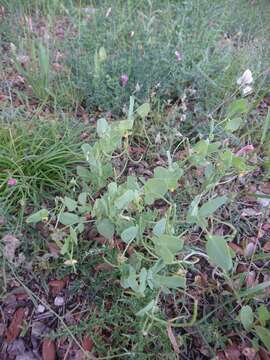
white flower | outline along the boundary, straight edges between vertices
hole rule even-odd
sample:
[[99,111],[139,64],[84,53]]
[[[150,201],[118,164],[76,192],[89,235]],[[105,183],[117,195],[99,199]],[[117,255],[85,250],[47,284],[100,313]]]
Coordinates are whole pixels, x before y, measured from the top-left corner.
[[253,91],[253,90],[252,86],[246,85],[248,86],[245,86],[242,90],[243,96],[245,96],[250,95]]
[[243,74],[237,81],[237,83],[239,86],[243,86],[252,84],[253,80],[253,78],[251,70],[247,69]]

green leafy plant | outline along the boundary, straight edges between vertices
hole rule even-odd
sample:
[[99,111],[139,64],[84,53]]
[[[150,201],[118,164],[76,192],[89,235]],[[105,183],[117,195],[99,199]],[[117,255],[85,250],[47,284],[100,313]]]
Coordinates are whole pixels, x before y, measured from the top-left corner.
[[265,305],[260,305],[257,310],[255,314],[252,309],[249,305],[246,305],[241,308],[239,316],[242,324],[245,330],[253,332],[257,338],[261,341],[268,351],[270,351],[270,331],[269,327],[270,313]]
[[[87,222],[94,223],[98,233],[110,243],[116,239],[123,243],[123,249],[113,261],[103,259],[119,271],[122,287],[138,298],[144,298],[151,291],[153,300],[138,312],[137,316],[148,316],[165,323],[156,313],[158,312],[157,299],[160,292],[168,293],[176,289],[186,290],[185,274],[190,263],[185,260],[186,255],[194,253],[184,243],[183,233],[178,233],[176,225],[176,206],[170,194],[178,188],[180,180],[190,166],[204,166],[205,170],[199,194],[192,200],[186,216],[186,224],[199,226],[205,234],[205,247],[208,260],[223,272],[225,281],[229,279],[233,269],[233,254],[227,243],[234,238],[236,231],[231,224],[225,223],[232,231],[225,236],[216,235],[213,231],[213,222],[219,225],[219,220],[214,214],[230,201],[229,197],[224,195],[211,196],[221,180],[227,172],[238,173],[250,170],[244,159],[236,156],[219,142],[208,139],[202,139],[191,148],[190,154],[185,161],[173,161],[171,155],[167,151],[167,165],[155,167],[152,177],[147,178],[128,176],[120,181],[113,159],[128,153],[128,143],[137,114],[141,117],[146,117],[150,109],[148,104],[143,105],[134,113],[134,98],[131,97],[127,120],[111,123],[102,117],[97,123],[97,141],[92,145],[83,143],[82,148],[88,166],[77,166],[77,173],[82,191],[78,194],[76,199],[69,197],[60,198],[60,204],[50,215],[57,214],[57,220],[67,231],[67,236],[61,244],[61,253],[66,259],[66,264],[75,265],[77,260],[73,258],[75,248]],[[167,210],[161,215],[153,207],[156,201],[162,201]],[[35,222],[40,212],[28,217],[28,223]],[[196,300],[194,305],[193,322],[196,315]],[[244,326],[249,326],[248,320]],[[242,317],[247,315],[243,312]]]

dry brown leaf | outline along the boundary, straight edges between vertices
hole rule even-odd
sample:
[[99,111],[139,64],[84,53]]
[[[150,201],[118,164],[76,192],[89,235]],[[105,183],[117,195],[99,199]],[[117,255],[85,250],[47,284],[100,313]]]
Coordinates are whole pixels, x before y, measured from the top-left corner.
[[64,288],[66,284],[65,280],[50,280],[48,284],[51,289],[52,295],[55,296],[59,294]]
[[268,352],[263,348],[260,348],[259,353],[259,357],[260,355],[261,360],[270,360],[270,356]]
[[49,242],[47,245],[49,251],[52,256],[52,257],[57,258],[59,257],[60,253],[60,248],[53,242]]
[[85,351],[91,352],[93,348],[94,344],[94,343],[91,337],[87,334],[85,334],[82,342],[82,346]]
[[265,231],[270,231],[270,223],[266,223],[262,225],[262,229]]
[[51,340],[47,339],[45,339],[42,344],[42,360],[55,360],[56,358],[56,349],[55,342]]
[[270,252],[270,241],[269,241],[265,243],[263,247],[263,250],[266,252]]
[[100,263],[102,264],[98,264],[95,266],[95,270],[96,272],[103,271],[108,271],[113,269],[113,266],[107,263]]
[[4,247],[3,254],[6,259],[11,262],[14,260],[16,248],[17,250],[18,246],[19,248],[20,242],[17,238],[10,234],[8,234],[4,236],[2,240],[4,244]]
[[179,345],[178,347],[177,341],[174,334],[170,323],[168,323],[167,330],[167,332],[168,336],[173,348],[175,353],[179,354],[180,352]]
[[257,353],[256,349],[249,347],[245,347],[242,352],[242,353],[246,358],[248,360],[255,360],[256,355]]
[[258,217],[257,216],[261,215],[261,212],[254,210],[256,209],[250,208],[245,208],[247,209],[243,209],[241,215],[241,217],[247,217],[251,216],[250,217],[254,216]]
[[235,253],[242,256],[244,255],[244,250],[238,245],[232,242],[229,242],[228,245],[232,250],[234,250]]
[[249,271],[248,270],[248,269],[247,265],[243,264],[238,264],[237,267],[236,272],[237,274],[245,272]]
[[247,287],[251,287],[255,285],[256,274],[255,271],[250,271],[247,275],[245,281]]
[[237,345],[234,344],[228,347],[224,350],[226,358],[226,359],[231,360],[239,360],[241,356],[241,353]]
[[270,195],[270,182],[267,182],[265,183],[260,186],[260,190],[264,193]]
[[217,355],[217,360],[227,360],[223,351],[219,351],[216,355]]
[[12,320],[6,332],[5,337],[7,342],[10,342],[16,339],[19,335],[21,333],[23,321],[25,319],[26,315],[26,308],[18,308],[15,312],[13,316]]
[[250,242],[246,245],[244,253],[246,257],[250,257],[254,254],[255,250],[256,250],[255,245],[253,242]]

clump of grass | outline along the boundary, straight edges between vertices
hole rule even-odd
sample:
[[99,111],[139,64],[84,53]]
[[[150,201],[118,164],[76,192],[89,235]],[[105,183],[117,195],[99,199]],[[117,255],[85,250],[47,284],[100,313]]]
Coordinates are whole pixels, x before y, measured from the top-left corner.
[[[27,202],[36,202],[59,191],[64,191],[67,187],[72,174],[72,167],[81,160],[78,152],[79,146],[79,142],[74,135],[71,135],[71,131],[60,131],[59,125],[31,123],[29,124],[20,121],[15,124],[9,126],[2,124],[0,134],[0,197],[3,206],[6,210],[16,206],[18,211],[18,206],[25,206]],[[15,179],[17,183],[13,186],[8,184],[8,179]]]

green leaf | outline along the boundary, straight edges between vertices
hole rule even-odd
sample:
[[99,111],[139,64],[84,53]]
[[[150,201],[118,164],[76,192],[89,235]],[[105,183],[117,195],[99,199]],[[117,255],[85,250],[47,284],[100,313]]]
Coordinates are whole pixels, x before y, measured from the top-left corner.
[[150,179],[144,184],[145,200],[146,204],[150,205],[154,203],[154,201],[163,197],[166,193],[168,189],[165,181],[153,178],[154,179]]
[[74,200],[66,196],[65,195],[64,201],[64,205],[67,207],[68,211],[72,212],[73,211],[75,210],[77,206],[77,202]]
[[97,222],[97,229],[100,234],[106,238],[106,239],[111,240],[114,234],[115,228],[114,226],[109,219],[104,219],[102,220]]
[[268,112],[264,122],[263,125],[261,138],[260,142],[261,146],[265,141],[265,140],[267,137],[268,130],[270,129],[270,108],[268,108]]
[[152,311],[155,306],[155,300],[153,300],[150,302],[143,308],[136,313],[136,316],[142,317],[143,316],[149,312]]
[[100,47],[98,55],[99,56],[99,60],[102,62],[106,60],[107,56],[106,51],[104,47]]
[[240,315],[240,319],[243,326],[246,331],[250,330],[252,326],[254,321],[254,317],[253,312],[250,306],[248,305],[241,307]]
[[169,249],[166,245],[160,244],[155,246],[156,253],[161,257],[165,264],[172,264],[174,260],[174,255]]
[[69,225],[73,225],[79,222],[80,220],[79,216],[75,214],[67,212],[64,212],[60,214],[59,219],[60,223],[67,226]]
[[128,288],[129,286],[135,293],[139,292],[139,286],[136,279],[137,278],[136,271],[131,265],[128,265],[128,276],[123,278],[122,277],[121,283],[124,288]]
[[258,311],[259,320],[261,324],[261,325],[265,326],[266,322],[266,321],[270,320],[270,313],[266,307],[265,305],[260,305],[257,311]]
[[270,331],[264,327],[258,326],[256,326],[255,329],[256,333],[259,337],[260,339],[263,343],[267,350],[270,352]]
[[166,218],[163,218],[157,222],[154,227],[153,230],[154,235],[158,237],[164,234],[165,233],[166,225]]
[[187,215],[187,222],[193,224],[191,223],[196,223],[197,219],[199,215],[199,208],[198,206],[201,200],[201,195],[197,195],[192,201],[190,204],[189,209]]
[[170,289],[174,289],[181,288],[185,289],[186,287],[186,280],[184,277],[175,275],[171,276],[169,276],[155,275],[155,280],[159,285],[161,287],[165,286],[166,287]]
[[136,112],[143,118],[145,118],[148,114],[150,111],[150,105],[149,103],[145,103],[143,104],[138,108],[137,108]]
[[183,246],[183,240],[178,237],[179,236],[167,235],[165,234],[158,237],[154,237],[153,240],[156,245],[165,245],[173,254],[177,254],[178,252],[182,250]]
[[42,221],[46,221],[48,220],[48,216],[49,214],[47,209],[42,209],[37,212],[32,214],[26,219],[26,223],[30,224],[35,224]]
[[140,283],[138,291],[143,295],[144,295],[144,292],[146,288],[146,282],[148,274],[147,270],[144,268],[142,268],[139,275],[139,281]]
[[242,118],[239,117],[230,119],[226,122],[225,129],[225,130],[229,132],[233,132],[239,129],[239,128],[242,124],[243,122]]
[[91,174],[89,170],[84,167],[80,166],[77,166],[77,173],[79,177],[81,177],[82,180],[87,183],[89,182],[91,178]]
[[105,118],[102,118],[97,121],[97,132],[98,136],[102,138],[105,134],[109,131],[110,127],[108,123]]
[[169,168],[165,168],[159,166],[155,168],[154,173],[154,178],[163,181],[165,181],[167,185],[167,189],[174,189],[178,186],[178,181],[183,174],[183,170],[175,163]]
[[174,256],[180,252],[182,250],[183,246],[183,240],[176,236],[168,235],[161,235],[161,236],[153,238],[153,243],[154,241],[156,253],[163,259],[166,264],[171,264],[174,260]]
[[232,102],[228,108],[227,115],[227,117],[231,117],[235,115],[244,114],[242,113],[247,113],[249,109],[247,100],[243,99],[238,99],[233,102]]
[[121,210],[125,208],[135,199],[137,194],[132,190],[127,190],[124,194],[117,199],[116,198],[115,205],[119,210]]
[[211,261],[216,265],[220,267],[225,271],[229,271],[232,267],[233,266],[232,261],[231,254],[225,238],[224,238],[220,236],[210,235],[207,240],[206,247],[207,253]]
[[199,211],[199,215],[202,217],[208,217],[214,213],[217,209],[226,203],[228,198],[225,196],[219,196],[221,197],[217,197],[208,201],[200,207]]
[[82,205],[86,205],[87,199],[87,193],[85,192],[83,192],[79,194],[78,198],[78,202]]
[[132,226],[124,230],[121,234],[121,238],[125,243],[129,243],[135,239],[138,233],[138,226]]

